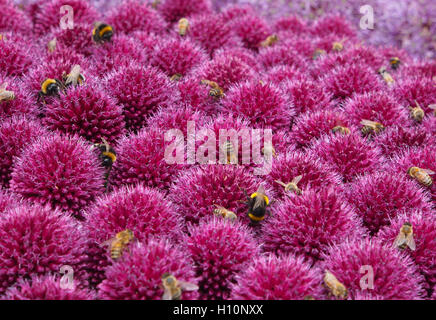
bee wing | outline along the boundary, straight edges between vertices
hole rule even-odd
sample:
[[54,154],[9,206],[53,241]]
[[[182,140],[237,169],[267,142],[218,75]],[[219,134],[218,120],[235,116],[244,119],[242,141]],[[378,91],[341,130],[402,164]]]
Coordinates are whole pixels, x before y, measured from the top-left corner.
[[281,181],[280,180],[276,180],[274,181],[284,187],[287,187],[287,185]]
[[99,246],[102,247],[110,246],[112,243],[116,238],[114,237],[112,238],[107,240],[100,244]]
[[428,105],[429,108],[435,110],[436,110],[436,104],[432,104]]
[[295,184],[297,184],[301,181],[302,177],[302,175],[300,175],[298,176],[293,178],[292,182]]
[[406,239],[406,243],[409,248],[413,251],[417,250],[416,249],[416,246],[413,235],[411,235]]
[[429,169],[421,169],[424,171],[428,174],[430,175],[434,175],[435,173],[435,172]]
[[67,77],[66,84],[72,83],[73,85],[77,85],[77,81],[80,75],[80,65],[74,65],[71,70]]
[[406,243],[406,237],[404,233],[402,232],[400,232],[400,233],[396,238],[394,242],[394,247],[399,247],[405,244],[403,243]]
[[178,282],[183,291],[195,291],[199,289],[199,287],[195,284],[179,280]]
[[265,202],[265,200],[263,196],[260,195],[262,194],[258,194],[258,196],[256,197],[254,205],[253,204],[253,209],[255,209],[259,207],[263,206],[263,205]]
[[5,91],[8,85],[8,83],[4,83],[0,85],[0,92],[3,91]]
[[370,120],[362,119],[364,120],[361,120],[360,124],[367,126],[371,126],[371,127],[375,125],[375,122]]
[[164,288],[164,293],[162,297],[162,300],[172,300],[172,296],[171,291],[169,288]]

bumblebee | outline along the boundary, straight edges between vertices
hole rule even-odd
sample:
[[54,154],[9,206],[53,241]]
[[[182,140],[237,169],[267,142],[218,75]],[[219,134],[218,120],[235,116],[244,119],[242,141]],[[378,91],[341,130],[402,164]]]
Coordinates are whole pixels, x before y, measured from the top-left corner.
[[80,72],[80,65],[74,65],[71,70],[69,74],[68,74],[64,71],[62,76],[64,83],[65,87],[70,87],[71,85],[75,86],[84,84],[85,78]]
[[397,70],[400,65],[401,62],[399,58],[397,57],[391,57],[389,61],[392,69]]
[[115,150],[112,148],[104,138],[101,139],[103,143],[99,144],[93,144],[95,145],[93,146],[99,150],[99,157],[101,161],[104,168],[106,168],[105,179],[105,187],[107,192],[109,175],[113,164],[116,160],[117,159]]
[[92,36],[93,40],[97,43],[106,42],[110,41],[113,35],[113,30],[112,26],[109,25],[101,22],[96,22],[92,31]]
[[263,185],[260,185],[257,190],[257,191],[252,194],[248,197],[245,191],[244,192],[247,198],[247,202],[246,203],[248,207],[248,216],[250,220],[254,225],[264,220],[265,216],[267,212],[267,208],[270,203],[269,199],[265,192]]
[[44,97],[49,96],[59,96],[61,90],[65,89],[65,87],[61,81],[57,79],[48,78],[41,83],[41,89],[38,94],[38,103],[41,98],[42,98],[44,102]]

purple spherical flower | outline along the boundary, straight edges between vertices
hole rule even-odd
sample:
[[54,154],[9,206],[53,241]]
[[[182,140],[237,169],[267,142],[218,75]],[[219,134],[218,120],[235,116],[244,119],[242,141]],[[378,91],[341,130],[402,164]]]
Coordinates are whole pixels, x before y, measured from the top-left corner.
[[277,32],[281,31],[292,32],[292,33],[300,35],[309,31],[306,21],[295,15],[291,15],[283,17],[282,17],[278,19],[275,21],[274,26],[274,30]]
[[37,138],[47,134],[47,130],[41,126],[41,124],[37,121],[23,116],[17,117],[14,116],[6,119],[0,123],[0,153],[2,156],[0,159],[0,183],[7,187],[9,186],[9,182],[11,178],[12,168],[13,161],[15,157],[19,156],[23,148]]
[[121,2],[120,2],[118,6],[113,8],[107,15],[106,18],[107,23],[113,27],[114,32],[120,32],[128,34],[137,31],[143,31],[149,33],[162,34],[166,28],[166,23],[162,17],[146,3],[138,0],[126,0]]
[[68,89],[60,98],[46,105],[44,123],[48,128],[65,133],[77,134],[94,143],[100,143],[104,139],[111,143],[117,140],[124,132],[125,125],[122,113],[123,111],[122,107],[116,104],[114,99],[110,98],[104,91],[94,84],[91,83]]
[[222,300],[229,298],[232,284],[235,282],[235,276],[246,268],[249,264],[259,253],[258,245],[254,239],[252,234],[247,227],[237,222],[235,223],[228,220],[216,218],[200,222],[200,224],[189,228],[189,234],[184,241],[185,242],[194,262],[194,266],[197,276],[199,276],[199,287],[200,299],[207,300],[213,299]]
[[60,27],[55,29],[45,38],[47,43],[56,37],[56,44],[55,51],[64,48],[69,48],[77,53],[79,53],[87,56],[91,54],[94,44],[92,37],[92,26],[88,23],[75,23],[74,29],[64,29]]
[[378,74],[373,70],[363,64],[353,63],[340,66],[325,75],[321,80],[322,86],[326,88],[328,92],[332,93],[334,98],[340,100],[344,100],[353,96],[353,94],[360,94],[375,91],[382,88],[382,84]]
[[400,152],[406,148],[411,147],[420,147],[431,146],[436,144],[436,135],[426,131],[419,127],[415,127],[409,128],[400,126],[388,128],[374,138],[374,142],[378,145],[383,152],[385,156],[391,156],[395,153]]
[[268,70],[264,79],[266,82],[270,82],[276,85],[284,84],[291,80],[302,80],[306,78],[306,76],[303,71],[294,66],[284,65],[278,65],[273,67]]
[[[34,32],[38,35],[43,35],[52,28],[59,26],[60,18],[71,11],[66,9],[59,13],[62,6],[69,6],[73,9],[74,23],[86,23],[91,24],[98,20],[99,16],[95,8],[86,1],[76,0],[51,0],[42,4],[39,10],[36,12],[34,20]],[[67,21],[63,22],[67,24]]]
[[279,198],[286,198],[286,193],[283,186],[282,186],[275,181],[280,181],[286,184],[292,181],[295,177],[302,176],[302,177],[297,186],[303,191],[307,189],[314,189],[318,190],[331,185],[338,185],[340,182],[340,178],[338,174],[334,173],[332,169],[327,165],[321,162],[311,153],[304,153],[300,151],[291,151],[281,154],[277,158],[273,160],[271,171],[266,178],[267,183]]
[[12,287],[7,290],[4,294],[3,300],[91,300],[95,299],[95,294],[85,289],[78,288],[75,284],[70,288],[62,288],[60,278],[52,275],[40,276],[36,275],[27,280],[20,280]]
[[73,268],[78,284],[84,279],[83,263],[86,259],[83,233],[79,229],[77,223],[73,218],[58,211],[52,211],[48,206],[44,207],[37,205],[31,206],[26,204],[6,211],[0,220],[0,245],[1,249],[0,254],[0,292],[2,293],[19,279],[49,273],[59,273],[61,267],[67,265]]
[[398,98],[400,103],[402,103],[404,107],[410,106],[415,107],[417,102],[423,110],[427,113],[433,112],[433,110],[429,108],[429,105],[435,103],[436,92],[436,88],[435,83],[432,79],[424,77],[412,76],[407,77],[399,80],[396,87],[394,89],[394,93]]
[[248,223],[247,210],[247,206],[241,202],[246,200],[244,190],[249,194],[255,192],[259,185],[259,181],[251,174],[247,172],[244,168],[228,164],[230,165],[206,165],[193,168],[183,172],[176,180],[169,193],[169,198],[176,206],[179,213],[189,222],[196,223],[204,217],[213,216],[213,211],[216,204],[234,212],[240,220],[241,219]]
[[[175,156],[175,163],[170,159],[172,154],[166,154],[166,148],[170,148],[170,142],[165,141],[165,132],[155,127],[141,130],[136,134],[123,137],[119,140],[117,148],[117,161],[114,163],[110,177],[110,181],[112,185],[117,186],[128,184],[134,184],[141,182],[150,187],[157,187],[163,189],[168,189],[177,174],[184,166],[177,160],[184,161],[184,156],[177,153]],[[184,146],[175,142],[175,148],[181,147],[184,153]]]
[[8,117],[14,115],[26,115],[32,117],[37,115],[37,108],[34,102],[34,98],[25,87],[22,79],[5,77],[0,74],[0,85],[5,86],[4,90],[12,91],[14,95],[14,99],[6,101],[1,101],[0,114],[0,118]]
[[50,204],[53,208],[57,208],[80,217],[82,209],[93,201],[95,197],[102,193],[104,183],[103,178],[104,174],[98,158],[92,149],[92,145],[77,137],[63,136],[53,134],[42,137],[26,147],[15,161],[10,184],[11,190],[34,202],[45,204]]
[[[107,268],[106,273],[106,279],[99,285],[98,298],[108,300],[161,300],[164,293],[161,277],[168,272],[179,280],[195,284],[197,283],[192,265],[192,261],[185,248],[172,246],[168,241],[150,239],[146,244],[138,243],[131,246],[130,251],[122,257],[120,261]],[[182,293],[182,300],[194,300],[198,298],[198,291],[186,291]]]
[[270,47],[262,48],[259,53],[258,58],[262,65],[267,69],[280,65],[294,66],[296,68],[304,70],[309,68],[307,64],[304,60],[305,58],[297,51],[293,49],[290,49],[288,45],[282,44],[278,44]]
[[260,47],[260,43],[265,40],[269,36],[271,35],[271,29],[266,20],[256,15],[251,14],[247,14],[237,17],[235,17],[229,24],[236,34],[241,38],[243,43],[245,47],[256,51]]
[[326,252],[331,245],[345,241],[345,239],[354,239],[360,238],[365,235],[364,229],[352,206],[344,198],[341,193],[340,188],[329,187],[319,190],[311,189],[303,191],[301,196],[293,195],[287,198],[278,206],[274,208],[271,218],[267,220],[263,226],[263,233],[262,238],[264,245],[264,250],[280,254],[292,253],[303,256],[309,261],[313,263],[317,262],[320,258],[321,254]]
[[2,53],[0,56],[0,72],[2,76],[13,77],[19,77],[25,74],[33,63],[33,60],[30,53],[28,48],[19,43],[14,42],[7,39],[5,40],[0,40],[0,52]]
[[431,208],[428,195],[422,192],[422,190],[411,181],[400,175],[387,172],[377,172],[359,178],[349,185],[345,192],[347,199],[355,208],[357,213],[363,220],[364,224],[372,234],[376,234],[380,228],[390,223],[389,220],[393,218],[402,210],[408,210],[417,209],[425,212],[429,212]]
[[253,52],[248,49],[242,47],[236,46],[232,46],[234,47],[228,47],[219,49],[215,51],[213,57],[215,58],[220,57],[224,58],[227,56],[235,57],[240,59],[241,60],[255,71],[260,71],[261,67],[257,59],[257,57]]
[[162,41],[157,45],[153,56],[151,60],[151,64],[157,67],[169,77],[172,77],[176,75],[187,76],[193,72],[194,68],[202,64],[207,61],[207,56],[203,49],[189,39],[169,39]]
[[[422,289],[423,278],[419,273],[418,269],[414,264],[411,258],[398,251],[399,250],[374,239],[367,239],[363,240],[347,241],[339,245],[333,246],[325,256],[321,266],[324,270],[330,271],[348,290],[348,297],[351,299],[368,289],[372,295],[377,295],[387,300],[411,300],[422,299],[423,295],[423,287]],[[361,287],[363,283],[365,287]],[[371,286],[372,289],[366,286]]]
[[326,90],[317,82],[310,80],[302,79],[298,79],[284,84],[283,89],[290,98],[290,103],[295,107],[297,114],[307,112],[313,112],[318,110],[327,109],[332,106],[331,99],[332,101],[332,94]]
[[183,104],[190,106],[192,110],[203,112],[207,115],[211,116],[216,114],[219,106],[217,101],[214,97],[210,96],[210,87],[207,86],[201,83],[201,80],[196,77],[190,77],[183,79],[177,83],[178,90],[180,94],[180,99]]
[[229,113],[245,117],[253,127],[268,128],[276,130],[289,128],[294,114],[293,106],[288,101],[285,96],[284,92],[274,85],[270,83],[264,83],[254,80],[236,85],[229,90],[223,100],[223,111]]
[[359,135],[355,133],[344,135],[340,134],[325,136],[321,138],[313,144],[312,149],[316,155],[331,166],[333,170],[342,175],[344,182],[352,181],[356,176],[375,171],[382,162],[383,158],[380,149],[373,143],[363,138]]
[[173,23],[184,17],[186,18],[193,15],[211,13],[212,11],[212,5],[210,0],[165,0],[158,4],[157,8],[166,21]]
[[210,61],[204,64],[198,72],[198,82],[204,79],[216,82],[223,90],[228,90],[232,84],[254,78],[255,76],[255,72],[249,65],[239,58],[232,56],[223,56],[221,55],[216,57]]
[[20,203],[20,198],[18,197],[14,194],[0,188],[0,220],[3,215],[3,212],[18,206]]
[[401,106],[395,98],[394,96],[384,91],[374,91],[366,93],[353,95],[353,97],[345,101],[344,112],[349,118],[352,124],[358,127],[362,127],[361,122],[363,120],[368,120],[381,123],[384,127],[393,126],[408,126],[410,122],[407,109]]
[[239,17],[247,15],[256,15],[256,11],[254,7],[248,4],[242,4],[237,3],[233,4],[230,4],[226,6],[222,9],[221,14],[224,18],[226,22],[230,22],[238,18]]
[[425,131],[429,134],[434,137],[436,137],[436,116],[431,116],[433,117],[427,117],[424,119],[422,124]]
[[348,128],[351,130],[355,130],[350,127],[350,122],[347,116],[343,113],[337,110],[328,109],[314,112],[307,112],[296,118],[292,130],[291,134],[297,145],[298,146],[304,148],[310,145],[315,140],[326,134],[332,134],[332,129],[338,126]]
[[172,106],[177,100],[177,90],[166,76],[156,68],[152,67],[145,67],[135,64],[131,64],[128,66],[122,67],[111,73],[105,79],[105,86],[115,99],[117,104],[121,105],[123,109],[124,118],[127,128],[136,131],[145,126],[148,117],[159,108]]
[[331,34],[334,34],[338,36],[352,38],[356,36],[356,32],[349,23],[344,17],[338,16],[324,16],[316,21],[311,28],[312,34],[323,37],[323,36],[327,36]]
[[318,299],[323,298],[321,283],[322,276],[318,269],[313,268],[301,257],[296,257],[289,255],[278,257],[271,255],[267,256],[262,256],[253,260],[248,268],[236,276],[237,283],[232,286],[231,299],[234,300],[302,300],[308,296]]
[[201,46],[212,56],[217,49],[229,47],[236,47],[240,46],[240,40],[235,35],[233,30],[230,25],[226,23],[221,15],[213,14],[204,14],[196,16],[189,20],[189,28],[187,34],[189,38]]
[[14,33],[18,32],[25,35],[29,35],[32,31],[32,23],[28,16],[17,7],[9,3],[0,3],[0,12],[2,13],[0,16],[0,32],[9,31],[13,31]]
[[417,265],[419,270],[424,276],[427,283],[425,286],[429,293],[436,283],[436,270],[434,267],[434,260],[436,257],[436,231],[435,212],[424,212],[417,210],[406,210],[392,219],[390,225],[381,229],[377,237],[385,243],[394,245],[396,239],[403,224],[407,222],[411,224],[413,228],[413,238],[416,245],[416,250],[410,250],[407,246],[405,250],[409,256],[411,256]]

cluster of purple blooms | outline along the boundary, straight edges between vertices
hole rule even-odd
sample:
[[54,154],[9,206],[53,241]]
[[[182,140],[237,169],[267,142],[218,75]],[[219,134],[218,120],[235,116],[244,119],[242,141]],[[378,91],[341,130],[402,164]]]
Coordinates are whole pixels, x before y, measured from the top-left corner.
[[[362,300],[385,299],[436,299],[436,183],[424,184],[407,173],[411,166],[436,172],[436,61],[416,59],[397,47],[374,47],[362,43],[356,31],[342,16],[326,15],[312,21],[294,15],[266,18],[252,6],[242,4],[216,8],[210,0],[115,1],[109,11],[97,9],[98,1],[70,0],[36,0],[17,7],[11,0],[0,0],[0,95],[0,183],[0,298],[5,299],[161,299],[164,293],[161,277],[166,273],[198,286],[198,290],[182,292],[182,299],[338,299],[322,282],[327,269],[348,289],[347,299]],[[185,133],[189,122],[217,133],[222,129],[272,129],[273,156],[270,171],[266,176],[253,175],[254,164],[168,164],[164,153],[170,142],[165,139],[165,131],[176,128]],[[59,95],[40,97],[41,85],[48,78],[57,79],[79,64],[84,82],[60,91]],[[271,200],[264,220],[254,225],[247,216],[246,194],[253,194],[262,184]],[[105,243],[127,228],[135,237],[115,260]],[[416,250],[398,248],[394,243],[405,221],[412,225]],[[96,43],[91,36],[96,20],[112,25],[114,34],[109,42]],[[106,140],[117,154],[109,175],[95,144]],[[74,10],[74,29],[61,29],[59,7],[69,4]],[[63,288],[61,270],[65,265],[75,270],[72,286]],[[367,135],[362,132],[362,119],[380,123],[384,129]],[[236,214],[236,222],[214,214],[217,204]],[[361,286],[363,266],[373,270],[372,287]],[[278,181],[288,183],[300,175],[299,193],[286,190]],[[203,80],[214,81],[222,92],[217,97]],[[420,106],[425,116],[421,119],[413,117],[410,109]],[[190,23],[183,37],[178,27],[183,17]],[[55,47],[46,46],[55,39]]]

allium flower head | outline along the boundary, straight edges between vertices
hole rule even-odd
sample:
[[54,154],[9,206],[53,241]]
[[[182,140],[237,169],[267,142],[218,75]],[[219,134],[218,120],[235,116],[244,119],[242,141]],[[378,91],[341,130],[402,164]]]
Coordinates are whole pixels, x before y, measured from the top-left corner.
[[127,128],[136,131],[145,126],[147,118],[160,107],[168,107],[174,104],[177,98],[177,91],[168,78],[156,68],[152,67],[144,67],[133,63],[126,67],[122,67],[107,75],[105,79],[105,86],[115,99],[116,103],[123,107],[124,120]]
[[230,4],[226,6],[222,9],[221,14],[224,18],[226,22],[230,22],[238,18],[239,17],[247,15],[256,15],[256,11],[253,6],[252,6],[248,4],[242,4],[236,3],[234,4]]
[[105,92],[91,83],[68,89],[66,93],[61,95],[60,99],[56,99],[45,107],[45,118],[42,120],[47,127],[53,130],[58,130],[64,133],[77,134],[94,143],[100,143],[104,139],[111,143],[118,139],[123,134],[125,125],[122,113],[123,111],[122,107],[116,104],[114,99],[110,98]]
[[409,117],[408,110],[400,105],[394,96],[383,91],[375,91],[356,95],[346,101],[344,107],[344,112],[349,118],[351,123],[358,127],[362,127],[361,122],[363,120],[369,120],[381,123],[385,127],[396,125],[397,126],[408,126],[410,122]]
[[[322,264],[322,268],[331,272],[348,290],[348,297],[352,299],[368,289],[372,295],[377,295],[387,300],[420,300],[423,296],[423,290],[422,286],[423,278],[419,273],[418,269],[413,263],[412,259],[391,246],[372,239],[367,239],[359,241],[346,241],[339,245],[333,246],[325,256]],[[369,290],[369,288],[363,289],[361,285],[362,276],[371,274],[371,268],[373,277],[372,281],[373,289]],[[363,281],[367,286],[370,280],[363,279]]]
[[392,157],[385,165],[386,169],[391,172],[404,176],[413,181],[418,185],[431,193],[432,199],[434,202],[436,199],[436,185],[435,181],[436,179],[434,175],[431,176],[433,183],[431,186],[427,187],[420,183],[416,180],[411,177],[408,173],[408,169],[413,166],[418,167],[422,169],[430,170],[436,173],[436,146],[432,145],[426,145],[428,146],[414,147],[408,148],[397,154]]
[[110,194],[97,199],[95,203],[86,210],[86,228],[89,233],[89,237],[99,244],[114,237],[117,233],[127,229],[131,230],[138,241],[145,242],[152,236],[175,238],[181,231],[181,218],[169,201],[164,199],[164,195],[158,191],[150,188],[145,187],[139,184],[135,186],[124,186],[114,191]]
[[422,124],[425,131],[431,135],[431,136],[436,137],[436,116],[431,116],[433,117],[428,117],[424,119]]
[[351,38],[356,36],[356,32],[344,17],[338,16],[324,16],[316,21],[313,25],[311,29],[311,34],[318,36],[327,36],[331,34],[334,34],[338,36]]
[[425,212],[429,212],[431,208],[428,195],[423,192],[413,182],[400,175],[387,172],[377,172],[359,178],[349,185],[345,193],[348,200],[355,208],[357,213],[363,220],[364,224],[372,234],[376,234],[380,228],[390,223],[390,219],[392,219],[402,210],[408,210],[417,209]]
[[399,71],[401,75],[405,78],[407,78],[411,75],[415,76],[419,78],[420,77],[430,78],[431,79],[436,76],[436,63],[433,59],[433,61],[429,60],[418,60],[401,67]]
[[2,217],[4,212],[15,207],[19,205],[20,201],[20,200],[16,195],[9,192],[0,188],[0,220]]
[[79,53],[87,56],[91,54],[94,45],[95,45],[92,39],[92,26],[88,23],[74,23],[74,29],[64,29],[59,27],[53,30],[48,36],[44,38],[47,43],[56,37],[56,46],[55,51],[61,48],[69,48],[77,53]]
[[72,288],[65,289],[61,287],[60,278],[52,275],[47,275],[43,276],[34,276],[27,280],[20,280],[13,286],[6,291],[3,298],[5,300],[93,300],[96,295],[85,289],[79,289],[74,283]]
[[98,20],[99,15],[95,9],[95,8],[86,1],[76,0],[50,0],[43,4],[42,4],[40,8],[36,13],[34,20],[34,32],[39,35],[43,35],[52,28],[59,26],[60,8],[67,5],[73,7],[74,17],[74,23],[87,23],[91,25]]
[[133,135],[123,137],[119,140],[117,148],[117,160],[113,166],[110,177],[111,185],[118,186],[129,184],[136,184],[141,181],[145,186],[156,187],[163,189],[168,189],[171,183],[177,174],[184,166],[183,164],[167,163],[165,157],[165,151],[170,143],[165,141],[165,132],[157,128],[146,128]]
[[0,254],[0,292],[4,293],[5,289],[12,285],[20,278],[28,278],[34,275],[40,275],[48,273],[58,273],[62,266],[69,265],[75,270],[75,276],[79,284],[84,274],[82,269],[85,259],[83,235],[72,217],[65,215],[58,211],[52,211],[49,207],[22,205],[5,212],[0,220],[0,245],[1,249]]
[[327,109],[331,106],[332,94],[323,88],[318,82],[310,80],[302,79],[298,79],[284,84],[283,89],[289,97],[292,104],[295,107],[297,114],[307,112],[313,112],[317,110]]
[[284,65],[278,65],[269,69],[266,74],[264,81],[272,83],[276,85],[283,84],[290,80],[301,80],[307,78],[301,70],[294,66]]
[[18,43],[5,39],[7,40],[0,40],[0,52],[2,53],[0,57],[0,71],[1,75],[11,77],[19,77],[23,75],[27,72],[33,61],[31,57],[30,53],[27,48]]
[[179,213],[189,222],[196,223],[203,217],[213,216],[213,211],[216,207],[215,204],[234,212],[238,217],[248,223],[247,210],[247,206],[241,202],[247,200],[243,190],[250,194],[256,191],[259,185],[259,181],[242,167],[238,167],[234,165],[203,165],[205,166],[196,167],[183,172],[176,180],[169,193],[169,198],[176,206]]
[[404,148],[411,147],[420,147],[431,146],[436,144],[436,137],[435,133],[428,132],[419,127],[415,127],[409,128],[400,126],[388,128],[374,138],[375,143],[378,145],[383,152],[385,156],[391,156],[395,153],[401,152]]
[[328,73],[321,79],[322,83],[322,86],[326,88],[328,92],[332,93],[334,98],[341,100],[352,97],[353,94],[358,94],[375,91],[382,88],[382,80],[378,79],[379,75],[376,73],[377,72],[364,65],[355,63],[353,64],[347,64],[343,66],[340,66]]
[[436,99],[436,88],[435,83],[432,79],[423,77],[412,76],[405,78],[398,81],[397,85],[394,89],[394,93],[398,98],[400,103],[402,103],[404,107],[411,106],[416,106],[416,101],[426,113],[430,113],[434,111],[428,107],[430,104],[434,104]]
[[292,32],[292,33],[300,35],[309,31],[306,21],[305,21],[294,15],[290,15],[288,16],[279,18],[274,24],[274,29],[276,32],[281,31]]
[[261,49],[259,53],[258,58],[262,65],[267,69],[280,65],[294,66],[300,69],[304,69],[308,68],[308,64],[304,61],[304,57],[297,51],[291,49],[286,45],[277,44],[277,45]]
[[256,71],[258,71],[262,68],[257,60],[257,56],[251,51],[245,48],[241,47],[233,46],[235,47],[228,47],[219,49],[215,51],[213,57],[222,57],[229,56],[239,58],[243,62]]
[[294,113],[293,106],[287,100],[283,91],[271,83],[264,83],[254,80],[236,85],[229,90],[223,100],[223,111],[229,113],[236,115],[242,116],[249,120],[251,125],[255,127],[266,128],[270,128],[274,130],[284,129],[290,127],[291,120]]
[[417,265],[419,270],[425,277],[427,283],[424,287],[430,292],[433,287],[436,283],[436,271],[434,267],[434,260],[436,257],[436,223],[434,219],[434,213],[427,213],[417,210],[406,210],[392,219],[390,225],[381,229],[377,237],[386,244],[394,244],[397,237],[403,224],[407,222],[411,224],[413,228],[413,236],[416,246],[416,250],[411,250],[407,247],[404,249],[407,254],[411,256]]
[[318,299],[323,297],[321,284],[322,276],[320,272],[316,269],[311,267],[302,257],[297,257],[290,255],[279,257],[272,255],[267,256],[262,256],[253,260],[248,268],[236,276],[237,283],[232,286],[231,299],[234,300],[302,300],[308,296]]
[[203,49],[189,39],[169,39],[160,42],[155,50],[155,52],[151,60],[151,64],[157,67],[165,73],[169,77],[176,75],[188,76],[193,70],[196,67],[207,61],[207,56]]
[[255,241],[252,234],[247,227],[239,223],[235,223],[228,220],[215,218],[203,221],[198,225],[189,227],[189,234],[184,241],[185,242],[194,262],[194,266],[197,276],[199,276],[199,287],[200,299],[209,300],[224,300],[228,298],[230,294],[231,286],[235,281],[235,276],[246,268],[249,264],[259,253],[258,245]]
[[284,187],[275,182],[277,180],[281,181],[286,184],[292,181],[296,177],[301,175],[302,177],[297,186],[303,191],[307,189],[313,189],[317,190],[332,185],[338,185],[340,182],[340,177],[327,165],[321,162],[311,153],[304,153],[300,151],[292,151],[279,155],[272,163],[272,168],[270,174],[265,178],[268,184],[279,198],[286,198]]
[[331,166],[333,170],[342,175],[344,182],[352,181],[356,176],[375,171],[381,165],[383,158],[380,149],[373,143],[368,141],[357,134],[353,133],[348,135],[337,134],[332,136],[324,136],[314,143],[312,147],[314,153]]
[[115,32],[122,32],[128,34],[132,32],[140,30],[149,33],[159,34],[164,32],[166,28],[166,24],[163,18],[145,2],[134,0],[125,0],[120,2],[118,6],[113,8],[107,15],[106,19],[107,23],[113,27]]
[[310,111],[303,114],[296,118],[292,130],[291,134],[297,145],[298,146],[303,148],[308,146],[315,140],[326,134],[333,134],[332,129],[338,126],[349,128],[350,132],[355,129],[350,128],[350,123],[347,116],[343,113],[337,110],[329,109],[313,112]]
[[11,190],[36,203],[49,204],[54,208],[58,208],[66,212],[71,213],[80,217],[82,209],[93,201],[95,197],[102,193],[104,183],[103,178],[104,174],[98,158],[92,149],[92,145],[77,137],[63,136],[53,134],[42,137],[26,147],[15,161],[10,184]]
[[280,254],[292,253],[303,256],[309,261],[313,263],[319,260],[321,254],[326,252],[330,246],[336,243],[340,243],[346,239],[354,239],[361,238],[365,233],[360,220],[355,213],[352,206],[342,197],[340,188],[329,187],[319,190],[311,189],[303,191],[302,195],[286,197],[284,201],[278,206],[274,208],[271,218],[267,220],[263,226],[263,233],[262,237],[264,244],[264,250]]
[[2,13],[0,17],[0,32],[9,31],[18,32],[26,35],[32,32],[32,23],[28,16],[17,7],[5,2],[6,3],[0,3],[0,12]]
[[230,25],[226,23],[221,15],[213,14],[204,14],[193,17],[189,21],[189,29],[187,35],[188,37],[201,46],[212,56],[215,51],[220,48],[231,47],[236,47],[242,45],[234,33]]
[[247,48],[257,51],[260,46],[260,43],[266,39],[272,33],[270,27],[266,21],[258,15],[247,14],[235,18],[229,23],[231,27],[240,38],[241,38],[244,45]]
[[46,129],[37,121],[23,116],[15,117],[7,118],[0,123],[0,154],[2,155],[0,158],[0,185],[9,186],[9,180],[11,179],[12,165],[15,157],[19,156],[23,148],[37,138],[42,136],[48,133]]
[[232,84],[254,78],[255,74],[254,70],[241,59],[233,56],[221,56],[216,57],[207,63],[204,64],[199,71],[199,80],[206,79],[212,81],[217,82],[219,86],[225,90],[228,90]]
[[[130,247],[130,252],[124,255],[119,262],[107,268],[106,273],[106,278],[99,286],[98,295],[100,299],[111,300],[160,300],[164,293],[162,285],[162,275],[166,273],[172,274],[176,279],[192,283],[197,284],[197,280],[192,265],[192,261],[185,248],[177,247],[173,247],[168,241],[151,239],[146,244],[138,243]],[[198,298],[198,291],[186,291],[182,293],[182,300],[194,300]]]
[[167,21],[173,23],[184,17],[187,17],[198,14],[204,14],[212,12],[212,4],[210,0],[164,0],[158,6],[158,10],[165,19]]
[[188,106],[193,110],[199,111],[211,116],[216,114],[219,106],[217,101],[214,97],[210,96],[210,87],[205,85],[201,83],[201,80],[196,77],[190,77],[183,79],[177,83],[177,87],[180,94],[180,99],[182,103]]

